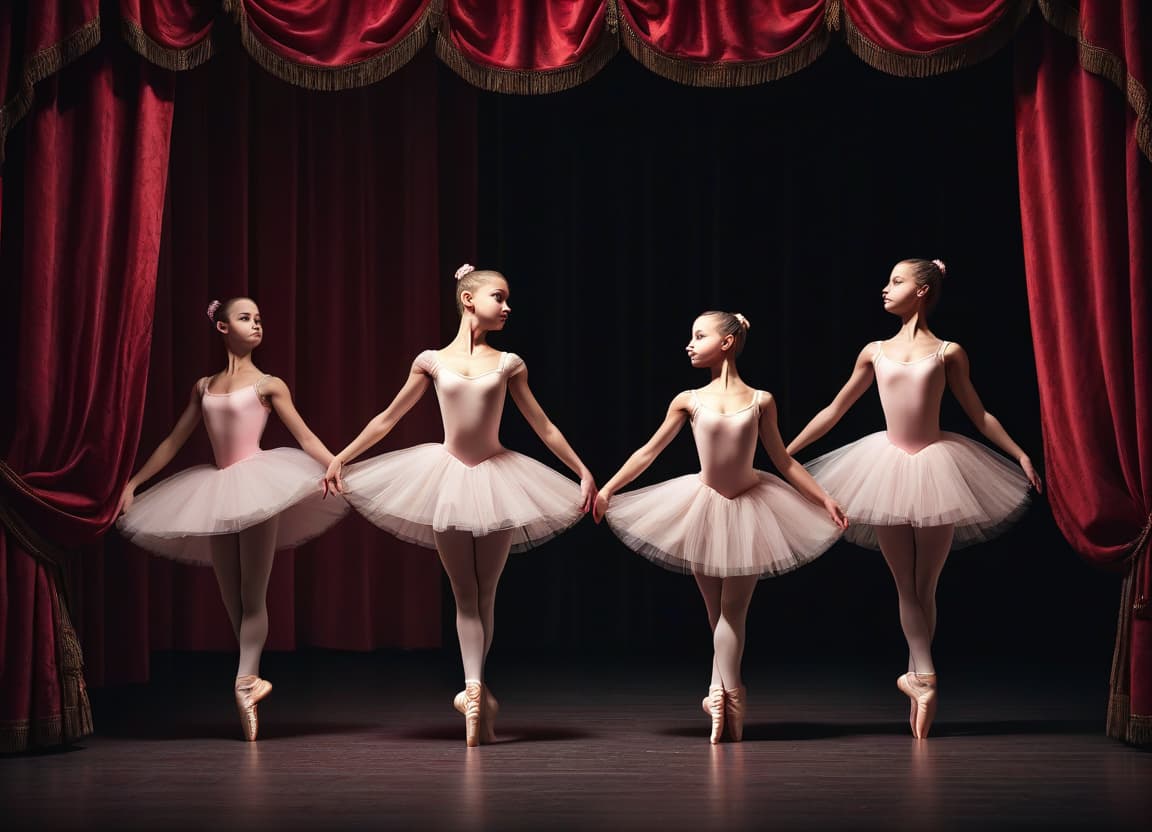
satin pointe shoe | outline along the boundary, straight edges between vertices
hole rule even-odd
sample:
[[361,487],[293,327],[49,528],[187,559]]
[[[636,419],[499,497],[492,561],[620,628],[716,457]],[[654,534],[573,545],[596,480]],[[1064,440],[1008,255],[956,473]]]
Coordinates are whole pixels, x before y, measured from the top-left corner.
[[[467,747],[475,747],[480,744],[481,734],[481,722],[483,709],[484,692],[482,684],[476,681],[467,681],[465,689],[462,693],[463,699],[462,703],[463,707],[457,705],[457,709],[463,713],[465,721]],[[458,694],[454,704],[462,697]]]
[[240,717],[242,729],[246,740],[250,742],[257,740],[258,727],[257,704],[269,695],[272,689],[271,683],[255,675],[243,675],[236,678],[234,690],[237,708]]
[[937,674],[922,674],[909,671],[898,678],[897,687],[912,700],[915,711],[912,721],[912,733],[916,739],[926,739],[937,711]]
[[743,730],[746,710],[746,686],[741,686],[734,689],[724,688],[725,705],[724,709],[725,723],[729,739],[734,742],[742,741]]
[[[497,700],[488,688],[484,688],[484,704],[480,726],[480,741],[484,744],[490,744],[496,741],[494,726],[496,717],[499,711],[499,704]],[[463,715],[466,715],[467,705],[467,690],[461,690],[454,699],[454,708]]]
[[725,689],[720,685],[709,687],[708,695],[702,701],[702,707],[704,711],[711,719],[711,727],[710,742],[717,745],[723,737],[725,729]]

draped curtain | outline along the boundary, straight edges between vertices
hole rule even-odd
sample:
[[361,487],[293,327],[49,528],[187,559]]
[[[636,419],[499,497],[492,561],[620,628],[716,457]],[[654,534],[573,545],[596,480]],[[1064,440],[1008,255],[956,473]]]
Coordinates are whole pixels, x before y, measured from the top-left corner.
[[[68,741],[89,730],[78,655],[63,594],[62,569],[80,573],[74,606],[91,626],[89,670],[98,681],[107,662],[122,663],[114,678],[143,678],[148,646],[220,644],[222,629],[177,633],[153,605],[147,643],[127,658],[105,644],[103,599],[122,585],[181,603],[210,604],[205,582],[100,541],[140,443],[152,445],[213,347],[195,332],[205,288],[261,294],[270,332],[265,364],[288,380],[322,436],[344,435],[367,416],[401,371],[400,357],[329,414],[317,381],[332,363],[363,367],[364,350],[379,350],[374,315],[400,324],[398,356],[408,355],[440,315],[438,298],[408,281],[440,273],[440,254],[461,260],[474,240],[449,237],[440,218],[468,227],[469,143],[474,136],[468,101],[437,102],[434,64],[420,54],[430,40],[440,60],[476,87],[536,94],[570,88],[595,75],[622,47],[652,71],[687,85],[728,86],[768,82],[806,67],[837,40],[872,67],[897,75],[924,76],[969,65],[1018,37],[1017,132],[1027,265],[1053,506],[1064,534],[1086,558],[1126,573],[1113,684],[1112,734],[1146,745],[1152,716],[1152,645],[1148,631],[1148,420],[1146,194],[1152,127],[1143,46],[1152,33],[1138,0],[939,0],[730,0],[726,2],[590,0],[490,4],[474,0],[340,0],[318,5],[279,0],[59,0],[0,7],[0,148],[16,154],[4,167],[0,247],[8,305],[21,324],[5,331],[7,377],[17,379],[17,406],[3,413],[0,562],[0,747],[10,750]],[[271,646],[308,642],[360,648],[381,643],[424,644],[439,626],[435,608],[375,603],[371,589],[361,598],[354,635],[326,624],[318,601],[379,584],[375,567],[352,559],[329,575],[307,551],[278,565],[272,588],[277,598],[302,580],[319,589],[310,601],[280,607]],[[234,81],[229,98],[213,98],[173,73],[203,66]],[[366,276],[394,273],[405,314],[397,314]],[[365,147],[383,135],[410,166],[388,170]],[[344,92],[330,100],[290,90],[248,69],[236,50],[295,88]],[[353,524],[316,546],[359,550],[364,532]],[[356,299],[351,332],[326,341],[327,324]],[[416,599],[434,596],[433,570],[413,576]],[[443,205],[439,197],[446,170],[463,188]],[[1085,308],[1096,310],[1092,332],[1073,320]],[[1079,387],[1089,366],[1098,395]],[[309,359],[312,344],[330,342],[322,356]]]

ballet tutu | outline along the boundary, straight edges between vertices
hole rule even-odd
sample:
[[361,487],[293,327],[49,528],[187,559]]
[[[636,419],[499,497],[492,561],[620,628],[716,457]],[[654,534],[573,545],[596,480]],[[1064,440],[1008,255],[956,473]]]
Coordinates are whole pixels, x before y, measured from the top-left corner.
[[876,432],[815,459],[806,466],[818,483],[840,503],[851,523],[844,537],[859,545],[879,549],[874,526],[910,525],[920,527],[954,524],[953,548],[960,548],[995,537],[1020,517],[1030,501],[1030,484],[1020,468],[987,447],[958,434],[943,432],[940,439],[913,454],[892,445],[885,432]]
[[523,551],[551,538],[575,524],[582,515],[579,485],[548,467],[520,453],[504,450],[471,467],[462,462],[437,443],[428,443],[385,454],[346,467],[344,478],[347,500],[369,521],[403,540],[435,549],[434,533],[452,530],[469,532],[477,538],[502,530],[514,529],[511,551]]
[[763,578],[784,574],[810,562],[829,549],[841,532],[822,509],[807,501],[779,477],[757,470],[758,483],[734,498],[728,499],[703,483],[698,473],[612,496],[606,516],[610,529],[630,548],[668,570],[720,577],[757,575]]
[[278,515],[276,549],[293,547],[322,533],[345,515],[350,506],[340,497],[323,499],[321,483],[326,469],[302,451],[294,448],[277,448],[263,451],[224,468],[207,465],[191,467],[164,480],[140,494],[116,524],[124,536],[134,544],[158,555],[203,566],[211,563],[211,536],[235,533]]

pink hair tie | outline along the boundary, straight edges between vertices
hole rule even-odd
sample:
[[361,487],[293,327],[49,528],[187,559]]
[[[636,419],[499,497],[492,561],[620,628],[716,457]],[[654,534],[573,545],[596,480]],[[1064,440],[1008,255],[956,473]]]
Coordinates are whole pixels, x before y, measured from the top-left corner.
[[946,268],[945,264],[942,260],[938,259],[933,259],[931,262],[938,268],[942,276],[946,276]]
[[207,317],[215,324],[215,314],[221,305],[220,300],[214,300],[207,306]]
[[740,313],[734,313],[734,316],[738,322],[744,330],[750,330],[750,323],[744,315]]
[[458,281],[467,275],[476,270],[471,264],[465,263],[458,268],[455,273],[455,279]]

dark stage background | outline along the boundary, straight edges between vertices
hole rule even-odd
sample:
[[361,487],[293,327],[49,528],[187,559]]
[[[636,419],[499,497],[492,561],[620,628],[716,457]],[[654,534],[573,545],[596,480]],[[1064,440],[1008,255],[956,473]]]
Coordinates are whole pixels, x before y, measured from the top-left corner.
[[[950,275],[932,326],[939,336],[965,345],[980,396],[1039,466],[1042,456],[1035,370],[1026,303],[1014,140],[1011,49],[974,68],[919,81],[880,74],[836,46],[813,66],[772,84],[740,89],[695,89],[665,80],[620,57],[593,80],[569,92],[532,98],[482,94],[479,109],[479,264],[503,269],[511,280],[512,323],[492,342],[526,357],[537,396],[602,482],[656,429],[674,393],[708,380],[688,366],[683,350],[694,315],[711,307],[744,312],[753,324],[740,367],[745,380],[778,396],[781,432],[788,442],[846,381],[859,348],[894,333],[898,322],[883,312],[878,295],[894,262],[909,256],[946,259]],[[1041,497],[1019,525],[999,540],[953,554],[940,582],[937,654],[945,673],[950,657],[1005,657],[1025,668],[1037,662],[1089,662],[1099,667],[1102,696],[1114,633],[1119,580],[1084,564],[1058,532]],[[710,645],[703,607],[691,578],[666,572],[631,553],[606,530],[587,521],[539,551],[512,557],[500,591],[495,657],[517,650],[672,651],[707,656]],[[747,663],[873,657],[898,671],[904,659],[894,588],[880,554],[841,542],[815,564],[760,585],[750,614]],[[800,455],[802,461],[884,426],[874,387],[831,434]],[[698,469],[687,427],[635,487]],[[511,406],[502,433],[507,445],[545,459],[549,454]],[[945,394],[944,429],[977,435],[949,393]]]

